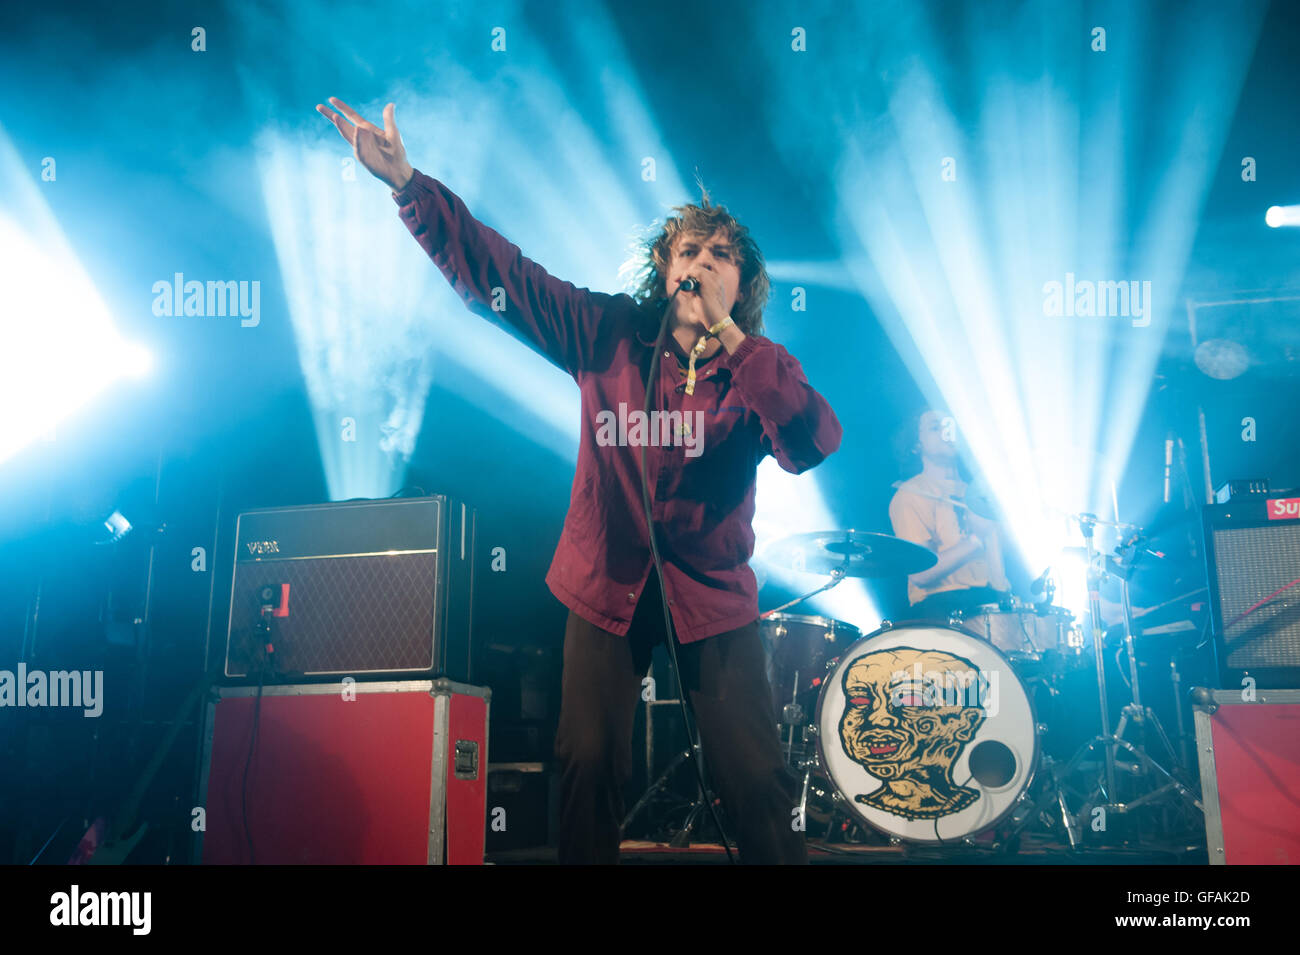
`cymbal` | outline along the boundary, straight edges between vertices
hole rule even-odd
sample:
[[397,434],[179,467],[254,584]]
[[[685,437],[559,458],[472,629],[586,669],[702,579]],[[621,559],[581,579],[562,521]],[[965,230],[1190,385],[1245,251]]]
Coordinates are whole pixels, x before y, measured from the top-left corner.
[[773,543],[763,553],[764,559],[793,570],[817,574],[830,574],[836,570],[842,570],[845,576],[868,578],[909,575],[923,571],[937,564],[937,556],[927,548],[887,534],[854,531],[850,529],[813,532],[789,536]]

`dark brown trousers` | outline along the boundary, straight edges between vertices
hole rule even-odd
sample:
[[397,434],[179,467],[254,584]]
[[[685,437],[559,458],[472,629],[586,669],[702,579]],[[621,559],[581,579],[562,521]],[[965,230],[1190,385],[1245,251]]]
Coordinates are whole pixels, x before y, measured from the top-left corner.
[[[570,612],[564,646],[561,713],[556,739],[556,755],[560,769],[559,860],[561,864],[617,863],[624,806],[623,792],[631,771],[633,721],[654,646],[666,638],[658,576],[652,571],[626,637],[613,634]],[[750,864],[807,863],[804,835],[795,825],[800,785],[784,763],[758,626],[757,622],[688,645],[676,644],[682,683],[688,694],[697,721],[710,782],[721,800],[729,835],[738,843],[741,861]]]

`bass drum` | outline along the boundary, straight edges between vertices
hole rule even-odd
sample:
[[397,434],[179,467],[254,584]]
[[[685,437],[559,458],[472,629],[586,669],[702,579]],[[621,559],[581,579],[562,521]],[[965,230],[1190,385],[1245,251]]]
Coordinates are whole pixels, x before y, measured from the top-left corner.
[[818,699],[819,762],[849,811],[873,828],[908,842],[936,844],[964,838],[993,827],[1012,813],[1032,782],[1039,758],[1039,738],[1029,694],[1004,655],[995,647],[964,632],[947,627],[916,624],[883,629],[854,642],[830,668]]

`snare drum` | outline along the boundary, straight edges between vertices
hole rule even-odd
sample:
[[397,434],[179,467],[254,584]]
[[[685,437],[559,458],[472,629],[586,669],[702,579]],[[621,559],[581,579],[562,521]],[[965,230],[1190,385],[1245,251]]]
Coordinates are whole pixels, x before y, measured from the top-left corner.
[[1039,757],[1039,736],[1029,695],[1006,657],[993,645],[952,627],[918,624],[882,629],[852,644],[832,666],[821,689],[817,712],[819,762],[849,811],[870,826],[904,841],[933,844],[966,837],[993,827],[1010,815],[1032,782]]
[[1051,606],[1036,608],[1025,606],[1005,610],[995,604],[979,606],[954,617],[952,622],[972,631],[1014,659],[1019,658],[1040,659],[1050,651],[1065,653],[1068,648],[1073,615],[1067,609]]

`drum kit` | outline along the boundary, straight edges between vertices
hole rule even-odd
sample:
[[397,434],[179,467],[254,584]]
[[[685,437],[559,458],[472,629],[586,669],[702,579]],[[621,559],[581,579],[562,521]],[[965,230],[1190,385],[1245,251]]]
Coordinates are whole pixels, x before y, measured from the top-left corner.
[[[1105,630],[1097,603],[1098,577],[1107,573],[1105,562],[1093,559],[1091,515],[1080,515],[1088,545],[1092,627],[1085,629],[1067,609],[1044,602],[1030,605],[1014,598],[969,609],[944,621],[885,622],[867,635],[841,620],[786,612],[790,607],[851,577],[872,578],[918,573],[937,562],[929,549],[888,535],[841,530],[795,535],[774,543],[764,557],[788,568],[827,576],[825,585],[762,615],[759,626],[769,658],[769,679],[789,767],[802,778],[801,816],[812,839],[815,821],[825,825],[825,842],[879,842],[931,846],[953,845],[1015,852],[1026,830],[1061,847],[1083,848],[1086,834],[1107,832],[1107,816],[1174,802],[1186,813],[1201,806],[1180,778],[1185,773],[1171,745],[1172,773],[1146,752],[1143,738],[1131,743],[1123,738],[1129,726],[1153,727],[1168,742],[1155,714],[1141,703],[1136,678],[1130,684],[1133,698],[1113,733],[1108,718],[1102,641],[1090,637]],[[1040,720],[1061,692],[1062,681],[1096,665],[1102,732],[1083,743],[1068,761],[1054,761],[1045,745],[1054,730]],[[1133,627],[1123,576],[1126,646],[1134,676]]]

